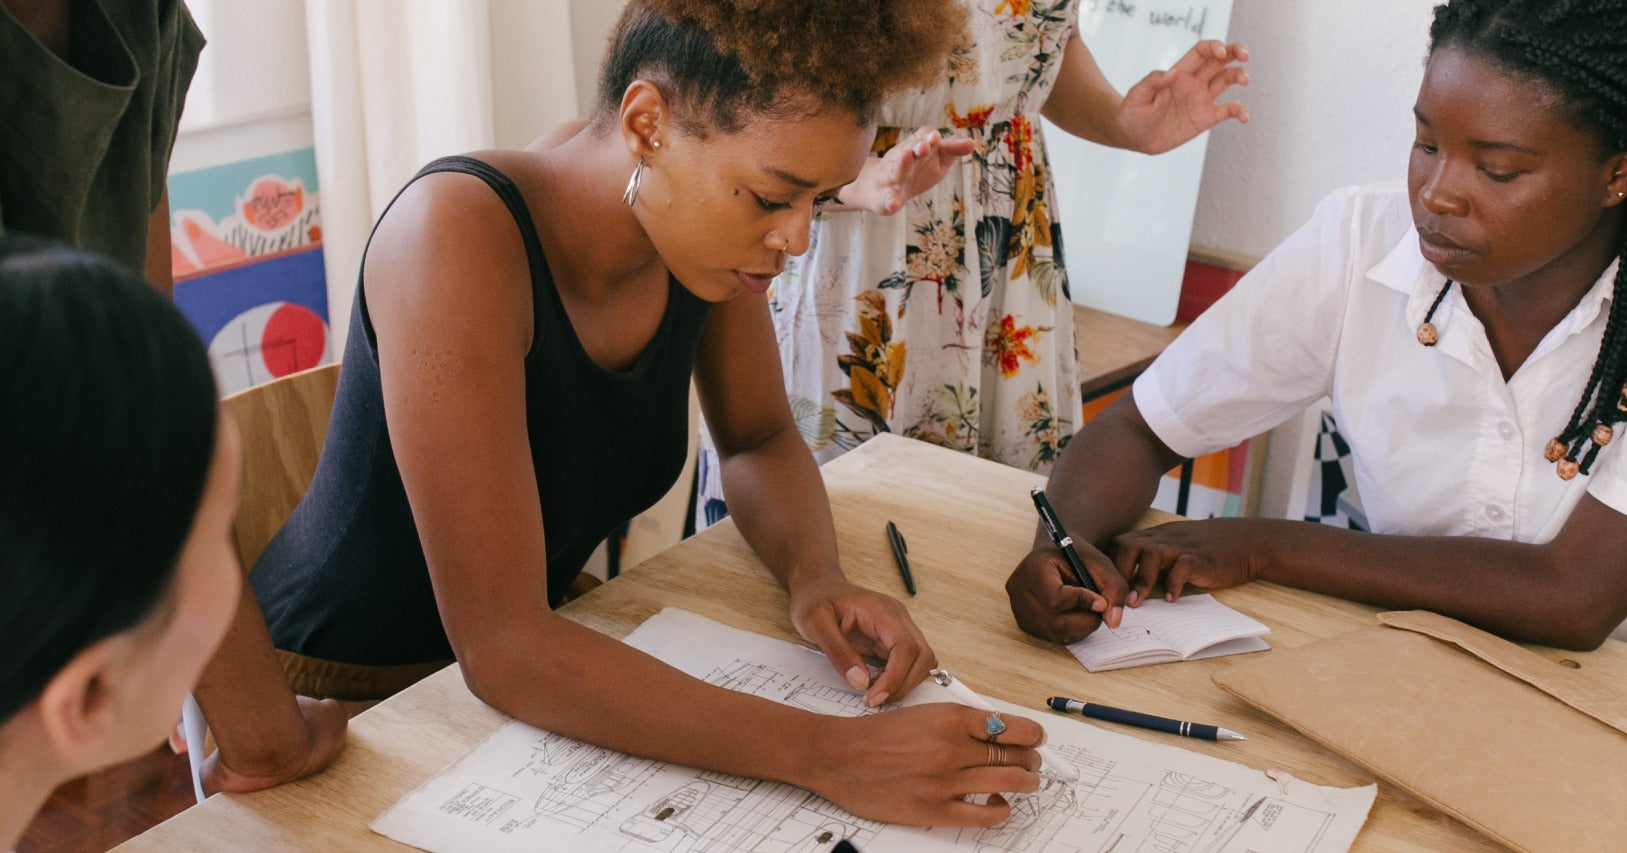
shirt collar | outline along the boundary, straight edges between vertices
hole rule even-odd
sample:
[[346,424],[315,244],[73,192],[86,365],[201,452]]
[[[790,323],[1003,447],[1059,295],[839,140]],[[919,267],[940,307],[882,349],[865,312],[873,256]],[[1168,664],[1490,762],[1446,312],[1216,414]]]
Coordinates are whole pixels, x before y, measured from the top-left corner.
[[[1448,279],[1422,257],[1416,232],[1409,229],[1385,257],[1367,271],[1367,277],[1374,282],[1406,295],[1408,300],[1404,315],[1407,326],[1414,331],[1428,313],[1430,308]],[[1568,334],[1579,333],[1607,311],[1607,304],[1612,298],[1614,281],[1621,262],[1619,257],[1607,267],[1591,288],[1561,322]],[[1460,294],[1450,294],[1431,319],[1443,336],[1453,311],[1446,310],[1448,302],[1454,307],[1462,302]]]

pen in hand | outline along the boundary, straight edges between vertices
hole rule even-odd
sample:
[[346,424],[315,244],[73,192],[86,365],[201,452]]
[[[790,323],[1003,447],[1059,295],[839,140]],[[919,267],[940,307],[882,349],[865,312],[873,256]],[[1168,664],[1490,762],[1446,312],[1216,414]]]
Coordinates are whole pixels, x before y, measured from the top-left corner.
[[1063,527],[1059,518],[1041,487],[1034,487],[1030,493],[1042,523],[1051,539],[1062,552],[1079,586],[1099,595],[1101,591],[1092,580],[1087,569],[1077,551],[1072,540]]
[[916,588],[907,558],[907,546],[901,534],[896,526],[892,521],[888,521],[886,527],[887,534],[895,560],[901,574],[906,589],[911,596],[916,595]]
[[1054,710],[1066,713],[1078,713],[1086,717],[1184,736],[1210,740],[1247,740],[1246,736],[1230,730],[1211,725],[1198,724],[1061,697],[1051,697],[1046,700],[1048,706]]
[[[981,710],[996,712],[996,708],[980,695],[957,679],[946,669],[931,669],[929,673],[933,681],[946,688],[962,703]],[[1070,782],[1079,780],[1079,775],[1074,766],[1063,761],[1049,749],[1043,745],[1035,748],[1042,759],[1042,772],[1048,769],[1053,777]]]

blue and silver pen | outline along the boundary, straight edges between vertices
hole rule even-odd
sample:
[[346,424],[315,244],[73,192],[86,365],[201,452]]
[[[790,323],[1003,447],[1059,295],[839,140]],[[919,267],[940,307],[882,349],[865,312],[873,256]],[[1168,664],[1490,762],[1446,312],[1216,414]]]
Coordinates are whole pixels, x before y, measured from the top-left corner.
[[1060,697],[1047,698],[1048,706],[1057,711],[1068,713],[1078,713],[1086,717],[1184,736],[1212,740],[1247,740],[1246,736],[1230,730],[1211,725],[1198,724]]

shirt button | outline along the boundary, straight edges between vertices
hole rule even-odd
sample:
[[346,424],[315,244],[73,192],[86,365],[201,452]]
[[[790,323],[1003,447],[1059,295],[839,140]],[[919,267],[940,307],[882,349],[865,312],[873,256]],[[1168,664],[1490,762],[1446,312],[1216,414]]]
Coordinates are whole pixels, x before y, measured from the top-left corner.
[[1499,424],[1497,428],[1498,435],[1505,440],[1511,440],[1515,438],[1516,434],[1516,430],[1513,425],[1506,421]]
[[1494,522],[1500,522],[1504,520],[1506,514],[1501,506],[1493,504],[1488,504],[1485,509],[1485,513],[1488,518]]

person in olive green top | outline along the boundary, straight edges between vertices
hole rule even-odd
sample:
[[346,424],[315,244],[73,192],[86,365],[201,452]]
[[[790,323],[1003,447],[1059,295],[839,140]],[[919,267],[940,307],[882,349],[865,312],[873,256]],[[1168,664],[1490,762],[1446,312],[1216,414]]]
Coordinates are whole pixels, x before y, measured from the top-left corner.
[[0,15],[0,56],[7,71],[0,81],[0,227],[58,238],[106,255],[147,276],[162,290],[169,290],[168,214],[164,183],[175,130],[204,39],[179,0],[141,2],[45,0],[3,0],[8,14]]
[[[166,175],[179,117],[205,41],[181,0],[0,0],[0,231],[30,232],[104,254],[146,277],[156,290],[172,291]],[[347,718],[338,704],[295,697],[286,685],[253,595],[243,594],[225,642],[194,691],[207,716],[212,715],[219,751],[205,761],[204,781],[208,790],[257,790],[307,775],[330,764],[342,747]]]

